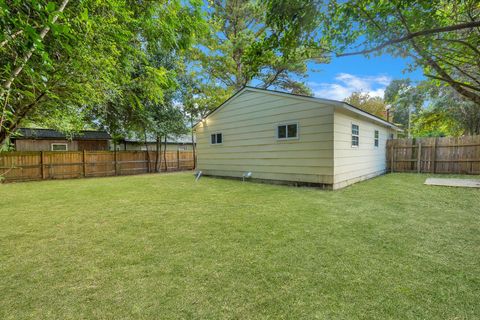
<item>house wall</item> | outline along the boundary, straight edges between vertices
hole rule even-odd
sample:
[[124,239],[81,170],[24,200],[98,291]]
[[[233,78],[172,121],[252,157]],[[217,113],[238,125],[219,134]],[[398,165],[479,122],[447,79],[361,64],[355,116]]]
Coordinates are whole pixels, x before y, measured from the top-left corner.
[[90,151],[109,150],[108,141],[106,140],[64,140],[60,139],[56,140],[44,139],[16,139],[15,142],[15,151],[51,151],[51,144],[56,143],[67,144],[68,151],[81,151],[85,150]]
[[[390,134],[396,134],[394,130],[376,123],[349,111],[342,109],[336,109],[334,116],[334,183],[333,188],[338,189],[359,181],[363,180],[385,173],[386,167],[386,143],[389,138]],[[359,125],[359,147],[352,147],[351,142],[352,137],[351,132],[351,123]],[[374,147],[374,130],[379,130],[379,147]]]
[[[247,90],[236,97],[196,127],[198,159],[197,166],[205,175],[210,175],[234,177],[241,177],[244,172],[251,171],[254,179],[333,184],[333,106],[310,101],[306,99],[282,96],[269,93],[252,92]],[[277,124],[296,121],[299,125],[299,139],[293,140],[277,140],[276,136]],[[210,140],[210,134],[220,132],[223,136],[223,143],[218,145],[211,145]]]
[[25,139],[16,139],[15,142],[15,151],[51,151],[51,144],[54,143],[62,143],[60,144],[66,143],[67,145],[68,151],[78,151],[78,141],[62,140],[47,140]]

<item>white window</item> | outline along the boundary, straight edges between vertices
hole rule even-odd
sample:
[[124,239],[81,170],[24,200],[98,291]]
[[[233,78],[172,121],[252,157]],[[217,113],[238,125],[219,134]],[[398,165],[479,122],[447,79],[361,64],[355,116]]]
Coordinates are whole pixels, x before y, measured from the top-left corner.
[[376,130],[374,132],[374,146],[377,147],[379,146],[379,132],[380,131]]
[[223,140],[223,138],[222,133],[213,133],[215,134],[211,134],[211,144],[222,144]]
[[352,124],[351,127],[351,146],[354,147],[358,147],[359,145],[359,126],[355,124]]
[[51,146],[51,151],[68,151],[68,145],[65,143],[52,143]]
[[296,123],[289,123],[287,124],[281,124],[277,126],[277,139],[283,139],[281,140],[288,139],[297,139],[298,137],[298,124]]

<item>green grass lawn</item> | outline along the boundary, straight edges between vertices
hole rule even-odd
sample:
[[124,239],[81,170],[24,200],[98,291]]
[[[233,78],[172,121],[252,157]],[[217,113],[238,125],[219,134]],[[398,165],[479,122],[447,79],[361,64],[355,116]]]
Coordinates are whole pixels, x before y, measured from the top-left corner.
[[7,319],[241,319],[260,318],[279,319],[480,319],[480,190],[426,186],[422,184],[428,175],[392,174],[373,179],[336,192],[207,178],[194,183],[192,174],[173,174],[7,184],[0,186],[0,319]]

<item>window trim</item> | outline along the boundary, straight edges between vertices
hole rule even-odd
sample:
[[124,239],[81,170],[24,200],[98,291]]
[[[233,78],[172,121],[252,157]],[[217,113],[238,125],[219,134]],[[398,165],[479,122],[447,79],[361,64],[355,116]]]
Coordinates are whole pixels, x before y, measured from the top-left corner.
[[375,129],[374,130],[374,147],[377,148],[379,147],[380,135],[380,134],[379,130]]
[[[50,149],[51,151],[60,152],[68,151],[68,143],[51,143]],[[54,144],[56,146],[61,145],[65,146],[65,150],[53,150],[53,148]]]
[[[357,123],[353,123],[352,121],[350,128],[351,134],[351,148],[359,148],[360,142],[360,127]],[[353,144],[353,137],[357,137],[358,144],[356,145]],[[353,131],[353,126],[356,126],[357,128],[357,134],[354,134]]]
[[[277,123],[275,127],[275,134],[276,140],[280,141],[293,140],[299,140],[300,133],[300,129],[299,122],[297,121],[288,121],[290,122],[285,122]],[[296,125],[297,130],[296,135],[295,137],[288,137],[288,129],[288,125]],[[280,138],[279,135],[279,127],[281,126],[286,126],[286,134],[287,136],[284,138]]]
[[[210,145],[222,145],[224,140],[223,137],[223,133],[221,132],[212,132],[210,135]],[[217,136],[219,134],[220,134],[222,138],[221,137],[222,142],[218,143]],[[212,143],[212,136],[215,135],[215,143]]]

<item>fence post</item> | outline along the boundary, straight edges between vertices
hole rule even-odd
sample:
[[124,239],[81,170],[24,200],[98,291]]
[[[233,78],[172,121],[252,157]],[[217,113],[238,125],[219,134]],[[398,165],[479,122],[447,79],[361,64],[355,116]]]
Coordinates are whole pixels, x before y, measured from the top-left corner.
[[432,157],[433,173],[436,173],[436,155],[437,139],[439,138],[435,138],[434,140],[434,144],[432,148],[433,152],[432,150],[433,154]]
[[45,160],[44,151],[41,151],[41,168],[42,178],[43,180],[46,179],[45,164]]
[[180,152],[178,148],[177,149],[177,170],[180,170]]
[[422,144],[420,143],[418,144],[417,159],[417,173],[421,173],[421,160]]
[[86,151],[84,148],[83,153],[82,161],[83,165],[83,177],[86,177]]

